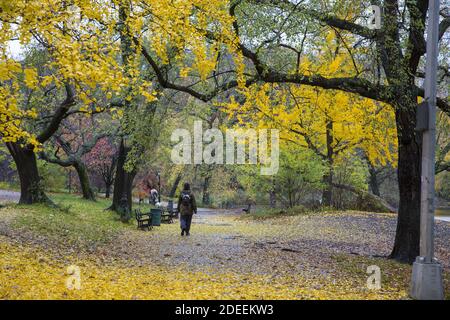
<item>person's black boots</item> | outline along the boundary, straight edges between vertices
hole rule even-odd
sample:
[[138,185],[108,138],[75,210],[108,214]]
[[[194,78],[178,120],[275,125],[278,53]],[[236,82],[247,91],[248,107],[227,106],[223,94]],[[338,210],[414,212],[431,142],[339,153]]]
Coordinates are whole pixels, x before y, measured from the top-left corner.
[[186,236],[190,236],[190,234],[187,230],[186,235]]
[[[184,236],[185,231],[186,230],[182,229],[181,234],[181,236]],[[188,234],[187,233],[187,235],[188,235]]]

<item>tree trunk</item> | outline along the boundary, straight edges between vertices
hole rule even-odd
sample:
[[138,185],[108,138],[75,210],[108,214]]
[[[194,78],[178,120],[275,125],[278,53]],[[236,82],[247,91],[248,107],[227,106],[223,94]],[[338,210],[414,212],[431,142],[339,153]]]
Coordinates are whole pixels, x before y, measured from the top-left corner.
[[77,172],[79,178],[80,184],[82,191],[83,198],[87,200],[95,201],[95,194],[91,187],[88,174],[87,169],[84,163],[80,161],[75,161],[74,166]]
[[420,137],[415,131],[415,113],[416,103],[413,99],[409,105],[401,105],[396,107],[396,118],[399,150],[398,151],[398,172],[399,194],[400,198],[395,241],[393,250],[390,256],[398,261],[412,263],[419,254],[420,250],[420,190],[421,182],[420,178],[421,164],[421,148]]
[[380,194],[379,183],[376,169],[369,163],[369,186],[370,190],[372,193],[373,194],[379,197],[380,197]]
[[72,185],[71,172],[69,167],[68,172],[68,191],[70,195],[72,188]]
[[113,198],[112,203],[110,209],[115,211],[121,214],[125,211],[131,212],[132,208],[132,186],[135,175],[136,174],[134,170],[131,172],[127,172],[124,167],[128,153],[132,149],[125,146],[124,140],[122,138],[120,145],[117,165],[116,172],[116,176],[114,184]]
[[106,188],[105,194],[105,198],[110,198],[111,188],[112,184],[110,183],[105,183],[105,190]]
[[358,197],[358,210],[372,212],[378,212],[383,213],[388,212],[393,213],[397,211],[391,206],[383,199],[375,195],[364,190],[358,189],[350,185],[341,184],[333,183],[333,187],[348,191],[354,194]]
[[273,189],[269,191],[269,196],[270,206],[271,208],[275,208],[276,206],[276,194],[274,190]]
[[169,198],[174,198],[176,195],[176,191],[180,182],[181,182],[182,177],[182,173],[180,171],[177,176],[173,184],[169,194]]
[[204,180],[203,186],[202,203],[205,205],[210,205],[211,200],[210,199],[209,189],[210,181],[210,176],[206,176]]
[[327,155],[327,159],[329,168],[326,172],[323,177],[324,189],[322,195],[322,205],[328,207],[332,207],[333,173],[333,157],[334,153],[333,144],[333,122],[329,120],[326,125],[326,137]]
[[6,145],[15,162],[19,176],[21,189],[21,193],[19,203],[22,204],[47,203],[51,203],[51,201],[45,194],[41,179],[38,172],[37,163],[35,154],[30,146],[21,147],[20,142],[8,142]]
[[325,206],[330,207],[332,204],[332,182],[333,180],[332,175],[332,171],[331,166],[327,171],[322,180],[324,185],[324,189],[322,193],[322,205]]

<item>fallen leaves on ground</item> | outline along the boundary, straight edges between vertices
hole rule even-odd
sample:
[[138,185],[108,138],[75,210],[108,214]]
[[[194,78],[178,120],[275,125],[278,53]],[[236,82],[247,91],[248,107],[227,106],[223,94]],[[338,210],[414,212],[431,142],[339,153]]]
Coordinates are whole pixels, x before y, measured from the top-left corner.
[[[228,211],[205,211],[195,216],[190,237],[180,237],[178,223],[154,228],[149,232],[137,230],[131,225],[123,225],[97,204],[87,213],[88,204],[74,204],[70,214],[44,210],[40,207],[6,207],[0,209],[0,299],[406,299],[412,267],[379,257],[389,253],[395,233],[395,215],[354,212],[334,212],[256,220]],[[445,264],[445,285],[448,291],[450,282],[448,268],[450,223],[438,223],[436,229],[438,258]],[[367,268],[370,264],[380,266],[382,278],[380,291],[367,289]],[[65,286],[69,276],[67,268],[72,265],[80,267],[81,290],[70,290]],[[63,198],[70,203],[78,203],[79,199]],[[61,234],[61,226],[68,230],[68,237]],[[51,225],[44,227],[47,217]],[[98,224],[84,229],[88,224]]]
[[[318,279],[314,282],[302,278],[300,274],[283,274],[278,276],[216,272],[214,269],[206,267],[203,272],[194,272],[184,267],[175,266],[173,267],[148,264],[140,267],[127,267],[118,262],[112,264],[102,265],[94,258],[65,257],[66,261],[57,261],[46,253],[21,246],[8,244],[1,236],[0,253],[0,299],[7,299],[354,299],[403,298],[407,293],[400,289],[386,289],[377,292],[362,288],[354,287],[352,283],[341,279],[333,282]],[[80,267],[81,288],[69,290],[65,284],[69,276],[67,269],[71,264]]]

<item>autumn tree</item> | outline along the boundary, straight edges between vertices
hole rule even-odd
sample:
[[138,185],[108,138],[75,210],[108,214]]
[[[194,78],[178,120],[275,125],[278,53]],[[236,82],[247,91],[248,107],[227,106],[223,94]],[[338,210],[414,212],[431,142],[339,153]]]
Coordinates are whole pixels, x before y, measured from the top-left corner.
[[46,148],[46,150],[39,153],[41,158],[51,163],[59,165],[63,167],[73,167],[77,173],[79,180],[83,198],[87,200],[95,201],[95,194],[91,186],[88,168],[89,163],[86,163],[86,158],[92,151],[99,141],[107,137],[114,136],[115,133],[105,129],[99,130],[99,122],[95,120],[93,116],[89,117],[84,116],[73,116],[69,119],[63,120],[59,130],[53,136],[51,140],[52,145]]
[[[280,129],[281,139],[290,142],[298,147],[308,148],[327,164],[328,169],[324,171],[323,182],[324,187],[322,202],[324,206],[331,206],[333,187],[340,185],[333,182],[333,172],[335,164],[344,157],[354,153],[357,149],[363,151],[372,166],[387,165],[395,162],[397,145],[393,112],[388,105],[347,92],[332,90],[326,90],[306,85],[286,84],[266,84],[261,86],[253,85],[245,92],[246,98],[244,103],[233,103],[229,105],[228,111],[238,119],[239,123],[245,123],[249,126],[272,127]],[[296,69],[305,73],[317,72],[331,77],[344,76],[352,72],[355,63],[341,42],[331,33],[328,37],[321,55],[321,59],[326,61],[315,65],[305,56]]]
[[[120,145],[113,199],[111,209],[118,210],[122,199],[127,202],[127,209],[131,210],[131,189],[137,170],[138,159],[143,155],[144,144],[136,136],[142,136],[139,132],[145,132],[147,136],[155,135],[155,130],[149,126],[158,104],[154,100],[161,95],[167,84],[160,81],[165,74],[177,72],[184,79],[191,73],[197,73],[202,81],[213,70],[219,47],[227,48],[231,52],[236,51],[234,37],[230,27],[232,20],[227,11],[227,1],[218,0],[214,1],[194,0],[186,2],[160,1],[113,1],[119,22],[116,30],[121,42],[121,61],[128,76],[133,79],[139,79],[142,88],[147,88],[138,92],[148,100],[143,103],[136,98],[125,99],[126,110],[122,124],[123,138]],[[209,45],[205,40],[204,33],[211,28],[225,35],[223,39],[217,41],[215,45]],[[148,123],[142,123],[143,117],[136,119],[137,114],[144,115]],[[135,91],[136,87],[131,86],[126,89],[131,92]],[[188,66],[184,63],[188,60],[193,62]],[[153,80],[157,80],[158,86],[152,84]],[[160,64],[162,68],[153,68]]]
[[[16,164],[20,179],[21,189],[20,203],[48,202],[41,183],[36,163],[36,151],[56,133],[63,119],[75,113],[89,113],[98,108],[106,108],[110,103],[102,105],[92,93],[101,92],[106,96],[111,96],[115,92],[120,92],[122,86],[127,80],[122,74],[121,66],[116,61],[116,45],[107,26],[89,23],[101,17],[105,21],[110,21],[109,25],[114,25],[112,17],[101,3],[81,1],[70,3],[66,1],[52,0],[44,5],[39,1],[30,1],[2,2],[0,8],[0,50],[2,74],[2,97],[0,104],[1,113],[5,115],[6,122],[2,122],[1,141],[5,142]],[[38,64],[26,60],[19,62],[13,59],[9,53],[9,44],[11,40],[19,41],[24,46],[28,46],[40,59]]]
[[98,140],[96,144],[89,153],[84,156],[85,162],[89,167],[92,172],[100,176],[105,186],[105,197],[110,199],[111,189],[114,182],[116,166],[117,164],[118,151],[116,146],[112,137],[105,137]]
[[[221,0],[212,1],[197,0],[188,2],[115,0],[98,2],[94,1],[77,1],[51,0],[44,6],[38,1],[21,1],[13,3],[2,2],[0,11],[1,37],[2,101],[0,111],[2,115],[1,134],[16,162],[21,179],[22,203],[45,201],[44,191],[40,187],[34,152],[39,145],[47,141],[57,130],[61,121],[77,108],[82,112],[99,106],[98,95],[92,93],[101,91],[107,100],[107,105],[119,105],[127,109],[134,97],[140,96],[150,101],[155,100],[151,78],[139,76],[141,68],[139,61],[142,53],[148,67],[157,62],[168,64],[169,56],[177,60],[179,66],[187,54],[195,58],[191,71],[199,70],[202,77],[214,68],[216,46],[210,47],[203,41],[206,28],[214,25],[214,30],[225,34],[224,40],[218,42],[233,47],[230,26],[232,20],[227,13],[227,1]],[[23,66],[8,54],[8,42],[17,38],[22,45],[37,45],[48,57],[40,70]],[[65,89],[66,96],[54,102],[54,107],[44,115],[36,113],[42,109],[39,103],[34,106],[29,106],[29,97],[37,91],[44,92],[54,87],[60,90]],[[44,116],[46,124],[40,133],[33,132],[24,120],[33,117],[39,120]],[[118,163],[125,163],[128,146],[124,142],[120,149],[124,152],[119,158]],[[116,183],[133,180],[121,171],[116,178]],[[185,68],[184,75],[190,71]],[[118,187],[114,191],[121,193]],[[117,35],[121,41],[117,42]]]
[[[411,262],[419,255],[420,193],[420,135],[415,131],[417,99],[425,93],[417,81],[422,65],[422,58],[425,53],[425,30],[428,1],[409,1],[403,2],[387,0],[380,2],[384,11],[383,24],[379,30],[372,30],[358,23],[358,17],[364,14],[362,10],[369,5],[365,1],[360,2],[361,6],[357,6],[353,1],[337,1],[323,5],[319,3],[295,4],[289,1],[282,1],[275,3],[271,1],[251,1],[263,10],[275,12],[286,12],[282,17],[292,15],[292,19],[296,19],[300,16],[308,20],[314,20],[325,25],[327,29],[335,31],[343,40],[347,49],[363,47],[366,52],[353,57],[372,61],[371,65],[366,65],[364,69],[355,69],[353,74],[343,77],[329,77],[320,73],[305,74],[304,72],[293,73],[275,69],[255,51],[253,46],[243,43],[241,47],[243,54],[254,63],[257,78],[268,83],[294,83],[318,86],[327,89],[336,89],[357,94],[364,97],[386,103],[392,106],[395,113],[398,139],[398,174],[400,193],[400,202],[395,243],[391,256],[399,260]],[[271,46],[275,49],[281,48],[281,44],[285,43],[283,30],[278,29],[280,35],[274,35],[273,40],[265,44],[264,39],[260,43],[264,46]],[[441,40],[449,24],[449,16],[444,16],[440,31]],[[440,98],[437,105],[449,115],[450,109],[445,99]],[[407,12],[406,16],[400,13]],[[248,20],[241,19],[243,23]]]

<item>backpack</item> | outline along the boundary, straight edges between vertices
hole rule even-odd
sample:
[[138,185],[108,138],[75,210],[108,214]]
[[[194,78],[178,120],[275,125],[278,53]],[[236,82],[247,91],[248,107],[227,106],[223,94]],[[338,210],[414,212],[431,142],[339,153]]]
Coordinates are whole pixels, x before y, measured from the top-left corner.
[[183,192],[181,195],[181,203],[185,206],[189,206],[191,203],[191,198],[189,193],[187,193]]

